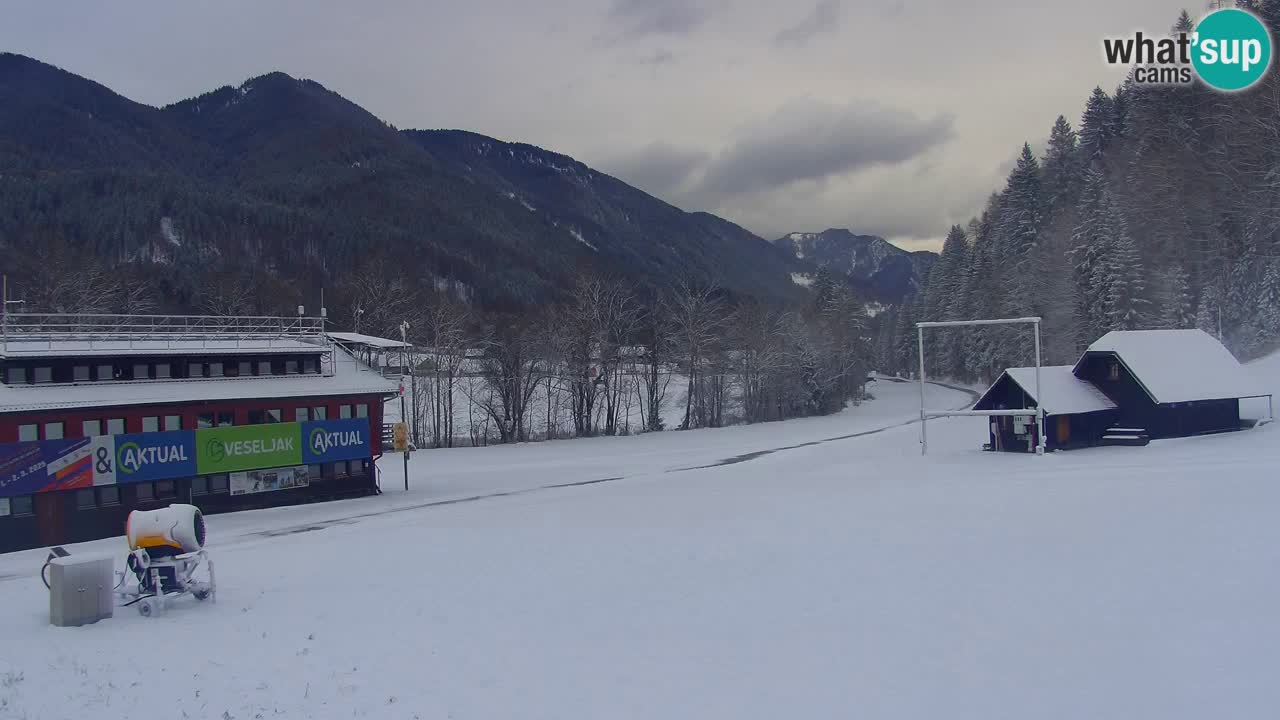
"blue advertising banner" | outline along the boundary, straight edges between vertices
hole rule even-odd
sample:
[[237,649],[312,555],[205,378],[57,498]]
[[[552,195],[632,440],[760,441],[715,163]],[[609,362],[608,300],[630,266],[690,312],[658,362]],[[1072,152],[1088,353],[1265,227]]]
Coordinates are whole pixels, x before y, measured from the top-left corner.
[[195,476],[196,470],[195,435],[190,430],[133,434],[114,435],[114,467],[104,467],[104,463],[109,461],[99,457],[94,459],[100,466],[98,472],[114,472],[114,482],[119,484]]
[[349,419],[302,422],[302,447],[304,464],[316,464],[346,460],[368,458],[371,454],[370,424],[368,418],[353,418]]
[[39,442],[24,442],[0,445],[0,496],[15,496],[47,491],[70,489],[91,486],[93,482],[89,450],[90,441],[86,439],[67,439]]

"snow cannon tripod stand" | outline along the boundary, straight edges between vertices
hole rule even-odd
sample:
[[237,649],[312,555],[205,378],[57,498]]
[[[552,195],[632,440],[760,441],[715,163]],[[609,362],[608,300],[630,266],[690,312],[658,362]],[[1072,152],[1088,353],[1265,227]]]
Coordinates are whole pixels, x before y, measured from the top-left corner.
[[[169,600],[188,594],[199,600],[216,599],[216,587],[213,563],[204,547],[206,536],[205,524],[200,510],[192,505],[174,504],[160,510],[131,512],[127,520],[126,533],[131,551],[127,559],[128,571],[117,571],[116,594],[124,606],[137,605],[140,614],[146,617],[163,614]],[[132,573],[134,580],[126,581],[128,573]],[[197,579],[200,574],[208,579]]]

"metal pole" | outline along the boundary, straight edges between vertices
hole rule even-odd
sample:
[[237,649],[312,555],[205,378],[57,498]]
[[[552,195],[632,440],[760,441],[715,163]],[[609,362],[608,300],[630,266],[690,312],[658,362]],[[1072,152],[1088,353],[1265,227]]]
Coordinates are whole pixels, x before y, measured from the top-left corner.
[[918,327],[919,373],[920,411],[922,456],[927,454],[927,421],[925,407],[925,369],[924,346],[924,327]]
[[[406,359],[406,354],[405,349],[408,325],[407,321],[402,321],[400,327],[402,338],[401,354],[402,356],[401,365],[402,377],[400,385],[401,415],[401,422],[406,424],[407,430],[403,377],[405,369]],[[408,471],[409,452],[407,446],[403,454],[404,481],[405,491],[407,492],[409,488]]]
[[1041,384],[1041,344],[1040,321],[1038,320],[1034,323],[1035,345],[1035,355],[1036,363],[1035,378],[1037,406],[1037,421],[1038,436],[1037,454],[1044,454],[1046,447],[1046,434],[1044,409],[1045,405]]

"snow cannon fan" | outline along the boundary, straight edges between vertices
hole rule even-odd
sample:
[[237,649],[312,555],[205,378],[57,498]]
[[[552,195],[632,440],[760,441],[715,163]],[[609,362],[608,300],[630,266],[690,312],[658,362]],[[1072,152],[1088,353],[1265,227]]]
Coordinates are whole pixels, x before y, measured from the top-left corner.
[[[195,505],[173,504],[165,508],[147,511],[133,511],[128,516],[125,533],[131,551],[126,564],[136,580],[126,585],[124,572],[118,572],[117,593],[126,606],[136,604],[144,617],[161,613],[166,609],[167,598],[189,594],[199,600],[215,598],[214,567],[205,550],[206,526],[202,513]],[[196,579],[196,572],[204,564],[208,580]]]

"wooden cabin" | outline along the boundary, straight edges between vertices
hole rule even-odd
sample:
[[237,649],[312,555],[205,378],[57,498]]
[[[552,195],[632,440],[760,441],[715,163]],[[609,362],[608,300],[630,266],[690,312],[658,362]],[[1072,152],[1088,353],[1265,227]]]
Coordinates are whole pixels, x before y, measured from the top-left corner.
[[[1035,394],[1035,368],[1011,368],[1005,371],[974,405],[977,410],[1037,408],[1043,399],[1047,429],[1046,446],[1048,450],[1077,448],[1103,444],[1144,444],[1150,439],[1173,438],[1241,429],[1240,399],[1265,396],[1230,353],[1218,340],[1200,330],[1111,331],[1090,345],[1074,366],[1041,367],[1041,399]],[[1033,418],[994,417],[990,418],[990,450],[1033,452],[1039,431]]]

